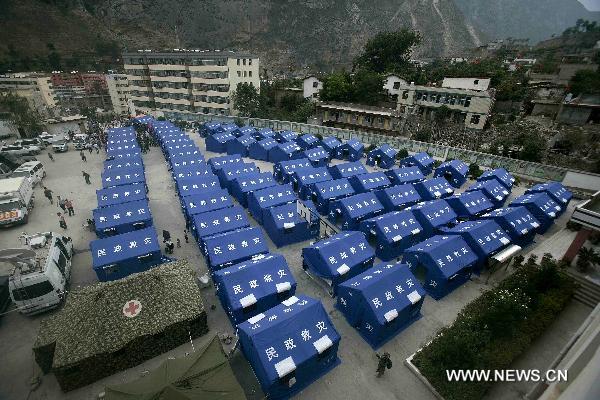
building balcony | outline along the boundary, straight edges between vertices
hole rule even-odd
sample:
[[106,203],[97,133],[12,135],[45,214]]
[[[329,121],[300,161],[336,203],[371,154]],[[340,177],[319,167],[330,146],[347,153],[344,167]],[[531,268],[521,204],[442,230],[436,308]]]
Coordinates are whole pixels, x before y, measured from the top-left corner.
[[132,95],[130,94],[129,98],[134,101],[149,101],[151,100],[149,96],[142,96]]
[[217,103],[196,101],[195,100],[194,105],[197,108],[206,108],[225,109],[229,109],[230,105],[226,103],[223,104],[219,103]]
[[229,97],[229,91],[218,91],[212,90],[204,91],[193,89],[192,90],[192,94],[194,95],[198,95],[203,96],[201,95],[212,96]]
[[186,66],[184,65],[172,64],[149,64],[147,68],[151,71],[158,71],[162,70],[169,71],[178,71],[185,72],[186,70]]
[[187,82],[189,81],[187,77],[167,76],[163,77],[159,76],[150,76],[150,80],[154,82],[154,81],[159,82]]
[[228,67],[225,65],[226,66],[210,65],[205,65],[201,66],[190,66],[188,67],[190,72],[224,72],[228,71]]
[[219,84],[228,85],[229,83],[229,79],[227,78],[206,78],[194,77],[192,76],[190,80],[192,84],[193,83],[216,84],[214,85]]
[[152,90],[157,93],[175,93],[188,94],[189,90],[190,89],[184,88],[178,88],[180,89],[166,87],[162,88],[159,88],[153,87]]
[[154,99],[156,103],[169,104],[173,104],[188,105],[188,107],[191,103],[190,100],[186,99],[165,99],[157,97],[154,98],[156,99]]

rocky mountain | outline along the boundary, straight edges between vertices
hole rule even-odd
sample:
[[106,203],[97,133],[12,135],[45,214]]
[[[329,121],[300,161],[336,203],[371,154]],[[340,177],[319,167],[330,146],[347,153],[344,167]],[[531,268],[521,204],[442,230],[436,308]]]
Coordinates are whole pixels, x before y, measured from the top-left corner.
[[291,0],[0,0],[0,67],[6,58],[33,59],[47,57],[48,52],[56,51],[62,56],[63,64],[78,57],[118,53],[118,48],[178,48],[245,49],[258,53],[271,72],[300,69],[304,67],[328,70],[350,65],[368,38],[381,31],[405,27],[420,30],[424,41],[415,52],[415,57],[463,56],[472,48],[495,38],[516,37],[529,37],[536,41],[561,32],[568,26],[572,26],[577,18],[598,19],[598,13],[590,13],[576,0]]

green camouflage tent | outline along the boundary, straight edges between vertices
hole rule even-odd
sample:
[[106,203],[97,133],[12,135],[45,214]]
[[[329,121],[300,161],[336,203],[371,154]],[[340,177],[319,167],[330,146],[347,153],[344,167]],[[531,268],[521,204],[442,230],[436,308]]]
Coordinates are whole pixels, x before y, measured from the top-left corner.
[[205,347],[194,352],[183,358],[168,359],[157,369],[136,381],[124,384],[107,386],[104,399],[109,400],[203,400],[237,400],[246,399],[242,388],[236,379],[223,350],[216,335]]
[[177,261],[157,266],[147,271],[131,275],[123,279],[95,284],[70,293],[63,309],[42,322],[33,348],[36,361],[44,373],[53,372],[62,390],[67,391],[86,385],[104,377],[137,365],[146,360],[170,350],[208,331],[206,316],[195,274],[186,261]]

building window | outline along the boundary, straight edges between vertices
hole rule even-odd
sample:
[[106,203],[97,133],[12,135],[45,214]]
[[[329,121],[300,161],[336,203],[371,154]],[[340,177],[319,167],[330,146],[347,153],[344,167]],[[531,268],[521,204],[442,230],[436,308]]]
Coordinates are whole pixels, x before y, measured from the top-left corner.
[[402,95],[402,99],[408,99],[409,92],[407,91],[403,91]]
[[241,71],[237,71],[238,78],[239,77],[241,77]]
[[243,71],[243,76],[246,77],[247,77],[247,72],[245,71]]
[[252,77],[252,71],[248,71],[249,77]]
[[252,64],[252,59],[248,59],[248,65],[251,66]]
[[393,85],[393,89],[397,89],[396,90],[400,88],[400,82],[394,82]]
[[246,59],[243,59],[243,64],[245,67],[246,63]]
[[478,125],[480,122],[480,115],[472,115],[471,120],[470,118],[470,122],[471,124]]
[[237,64],[239,67],[240,63],[240,59],[237,59]]
[[479,84],[479,80],[477,78],[475,81],[474,79],[474,84],[477,85]]
[[464,104],[464,107],[467,108],[470,106],[471,98],[472,97],[466,97]]
[[316,80],[314,83],[313,81],[312,87],[314,88],[318,88],[318,83]]

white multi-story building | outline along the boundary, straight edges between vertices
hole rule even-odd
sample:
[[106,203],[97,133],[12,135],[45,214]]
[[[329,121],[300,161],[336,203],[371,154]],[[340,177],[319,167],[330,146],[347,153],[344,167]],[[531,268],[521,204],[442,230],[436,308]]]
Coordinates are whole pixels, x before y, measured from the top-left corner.
[[51,79],[49,75],[33,73],[17,73],[13,74],[0,75],[0,92],[10,92],[27,99],[31,106],[39,113],[44,116],[52,115],[54,109],[57,105],[57,99],[52,86]]
[[313,100],[317,100],[319,92],[323,89],[323,82],[316,77],[311,75],[303,79],[303,97],[309,99]]
[[236,115],[235,105],[231,97],[240,83],[250,83],[260,91],[259,58],[250,54],[225,51],[176,50],[167,52],[146,50],[123,53],[124,66],[129,84],[129,97],[136,111],[143,112],[159,111],[166,112]]
[[130,114],[129,105],[129,86],[127,76],[126,74],[111,73],[106,75],[107,86],[114,112],[118,115],[126,115]]

